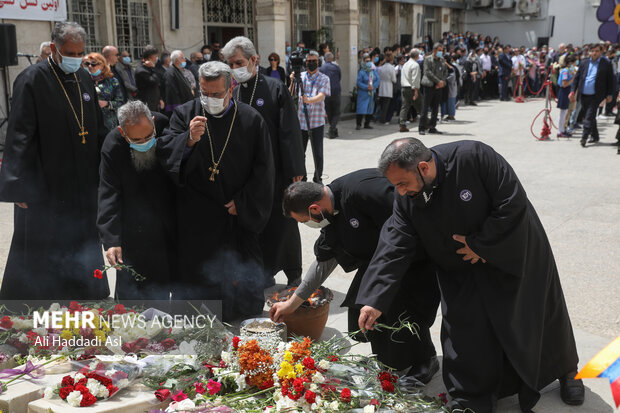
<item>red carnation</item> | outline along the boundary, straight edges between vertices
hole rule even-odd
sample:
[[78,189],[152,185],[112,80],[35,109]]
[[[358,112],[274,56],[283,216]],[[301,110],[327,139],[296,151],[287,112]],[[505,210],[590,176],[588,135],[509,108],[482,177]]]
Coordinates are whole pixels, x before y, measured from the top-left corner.
[[351,400],[351,392],[349,388],[344,388],[341,392],[341,400],[346,403],[349,403]]
[[393,393],[395,389],[394,390],[394,385],[391,381],[385,380],[381,382],[382,388],[385,391],[391,393]]
[[334,355],[331,356],[329,356],[328,359],[330,362],[336,362],[338,361],[338,357]]
[[110,397],[119,390],[118,387],[117,387],[112,384],[111,384],[107,386],[106,387],[109,393],[109,396],[107,397]]
[[79,380],[73,385],[77,386],[80,385],[85,386],[87,383],[87,378],[83,378]]
[[80,403],[80,407],[85,407],[93,405],[97,400],[97,398],[89,392],[85,393],[82,393],[82,399]]
[[316,394],[313,392],[309,390],[307,390],[305,394],[305,400],[310,404],[311,404],[315,403],[316,399]]
[[105,372],[106,368],[105,364],[104,364],[100,362],[100,363],[97,364],[95,368],[95,371],[100,372]]
[[387,372],[383,371],[377,376],[379,381],[391,381],[391,375]]
[[80,311],[82,310],[82,306],[76,301],[71,301],[69,307],[69,311],[72,313],[76,311]]
[[167,389],[160,389],[155,392],[155,394],[156,398],[160,401],[163,401],[169,398],[170,396],[170,391]]
[[173,338],[167,338],[163,340],[162,339],[161,344],[164,348],[165,349],[169,349],[175,346],[176,344]]
[[103,278],[103,274],[101,270],[100,269],[96,269],[94,272],[94,278],[101,279]]
[[259,384],[259,386],[258,386],[260,390],[264,390],[270,388],[274,386],[274,383],[272,379],[269,379]]
[[195,389],[197,393],[202,394],[206,392],[205,387],[204,389],[204,384],[201,382],[195,382],[194,385]]
[[147,338],[143,337],[136,339],[135,346],[136,350],[142,349],[145,348],[149,344],[149,340]]
[[446,393],[442,393],[438,394],[438,397],[445,406],[448,402],[448,401]]
[[114,312],[117,314],[123,314],[127,313],[127,311],[124,305],[122,304],[116,304],[114,308]]
[[0,327],[1,327],[7,330],[11,328],[13,324],[10,317],[9,316],[5,316],[0,319]]
[[131,342],[125,342],[127,343],[123,343],[121,348],[124,352],[129,353],[133,353],[135,348],[135,343]]
[[65,400],[70,393],[75,390],[73,386],[68,386],[64,387],[61,387],[59,390],[59,395],[61,398],[61,399]]
[[373,405],[378,407],[380,406],[380,402],[377,399],[373,398],[372,400],[371,398],[370,405]]
[[233,347],[236,351],[237,350],[239,346],[240,338],[238,336],[234,336],[232,340]]
[[315,368],[315,360],[310,357],[305,357],[302,363],[304,367],[305,367],[310,370],[314,370]]
[[89,389],[86,386],[82,385],[76,385],[74,389],[77,391],[78,391],[84,395],[86,393],[90,393]]
[[74,380],[70,375],[69,377],[68,375],[63,377],[61,384],[62,387],[71,386],[72,386],[75,384]]
[[220,368],[224,368],[226,367],[226,363],[222,360],[220,360],[219,365]]
[[293,381],[293,385],[294,389],[297,393],[302,393],[304,389],[304,383],[302,379],[301,378],[297,378]]

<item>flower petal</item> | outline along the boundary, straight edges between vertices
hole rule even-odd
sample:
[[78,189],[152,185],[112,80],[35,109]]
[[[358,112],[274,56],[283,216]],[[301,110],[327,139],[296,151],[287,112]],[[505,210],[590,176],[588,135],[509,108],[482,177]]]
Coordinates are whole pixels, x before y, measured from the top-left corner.
[[610,21],[612,22],[607,22],[603,23],[599,26],[598,33],[599,38],[604,41],[616,42],[618,35],[618,30],[619,26],[614,21]]
[[616,5],[616,0],[601,0],[600,6],[598,7],[596,15],[599,21],[603,22],[609,19],[609,17],[613,16]]

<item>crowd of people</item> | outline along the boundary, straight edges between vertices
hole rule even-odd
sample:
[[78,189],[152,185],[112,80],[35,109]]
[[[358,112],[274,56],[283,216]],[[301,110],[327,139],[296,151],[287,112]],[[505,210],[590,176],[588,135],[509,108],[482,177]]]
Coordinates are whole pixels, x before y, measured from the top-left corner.
[[[378,359],[427,384],[440,366],[429,332],[441,301],[444,381],[453,411],[493,412],[498,398],[518,393],[522,410],[529,413],[547,384],[559,379],[562,401],[575,406],[584,403],[583,383],[574,379],[578,359],[571,325],[548,238],[511,165],[490,147],[476,141],[460,141],[428,148],[416,138],[396,139],[382,153],[378,168],[355,171],[324,186],[322,179],[324,128],[329,123],[328,137],[337,139],[342,75],[328,44],[310,51],[300,42],[294,52],[288,44],[283,67],[279,55],[271,53],[265,69],[251,40],[242,36],[201,48],[187,59],[182,51],[162,52],[148,45],[134,71],[129,53],[108,45],[99,53],[85,54],[86,31],[74,22],[56,23],[47,55],[16,78],[0,180],[0,201],[15,203],[14,232],[0,293],[1,300],[55,299],[96,300],[109,296],[106,278],[88,276],[103,265],[102,246],[108,263],[117,269],[116,298],[126,299],[212,300],[221,303],[225,321],[261,314],[264,303],[263,289],[275,284],[274,275],[283,270],[289,286],[300,286],[288,301],[273,305],[270,315],[276,321],[291,313],[340,265],[345,271],[357,271],[343,304],[349,308],[349,329],[373,330],[376,320],[394,325],[404,317],[417,325],[419,338],[375,331],[356,338],[369,340]],[[436,133],[440,105],[446,119],[453,120],[458,99],[468,104],[519,88],[522,53],[479,36],[454,37],[448,32],[442,42],[427,40],[417,47],[361,51],[356,97],[357,127],[371,128],[373,118],[386,123],[398,111],[401,132],[408,132],[407,122],[419,117],[418,133]],[[569,51],[553,53],[550,65],[565,66],[558,73],[560,104],[575,102],[585,110],[583,136],[598,139],[594,115],[601,101],[609,98],[613,65],[599,54],[605,46],[593,45],[572,79],[566,66],[575,62]],[[313,263],[302,280],[301,241],[298,222],[320,230]],[[307,175],[304,156],[310,141],[315,167],[312,183]],[[131,277],[134,271],[147,277],[141,284]]]

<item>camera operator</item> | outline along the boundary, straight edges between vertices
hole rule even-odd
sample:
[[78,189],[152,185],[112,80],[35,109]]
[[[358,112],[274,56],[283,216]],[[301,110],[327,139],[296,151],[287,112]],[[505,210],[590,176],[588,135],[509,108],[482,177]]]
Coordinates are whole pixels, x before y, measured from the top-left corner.
[[330,95],[330,82],[329,77],[319,71],[319,54],[315,51],[311,51],[306,55],[305,64],[307,70],[298,75],[302,68],[299,55],[293,54],[290,59],[293,70],[291,77],[292,93],[298,95],[298,116],[301,128],[305,154],[309,137],[311,143],[315,168],[313,182],[322,183],[321,179],[323,168],[323,137],[326,111],[324,102],[325,97]]

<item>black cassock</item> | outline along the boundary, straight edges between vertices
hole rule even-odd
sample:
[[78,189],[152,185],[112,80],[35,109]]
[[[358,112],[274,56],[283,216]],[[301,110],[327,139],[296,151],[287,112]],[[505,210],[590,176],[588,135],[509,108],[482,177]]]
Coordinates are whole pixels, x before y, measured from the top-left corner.
[[13,236],[0,293],[1,299],[69,299],[80,300],[105,298],[109,292],[107,278],[95,279],[92,272],[104,264],[96,226],[99,153],[106,132],[93,82],[84,70],[78,70],[76,74],[81,87],[81,96],[73,73],[67,75],[52,62],[80,119],[80,99],[83,103],[85,129],[88,133],[84,144],[73,112],[58,81],[49,65],[47,59],[25,69],[15,80],[12,105],[2,166],[0,170],[0,200],[6,202],[27,202],[27,210],[15,206]]
[[[359,307],[355,302],[364,274],[376,248],[382,226],[392,213],[394,198],[394,188],[386,178],[380,175],[376,169],[362,169],[348,174],[335,180],[327,186],[332,190],[334,208],[339,213],[330,218],[330,225],[322,229],[320,235],[315,244],[315,254],[319,262],[334,258],[346,272],[357,270],[342,306],[349,307],[349,332],[358,330]],[[434,323],[439,302],[439,292],[433,263],[427,262],[422,253],[411,266],[407,273],[417,275],[405,278],[388,311],[378,321],[391,325],[397,324],[400,318],[419,325],[419,338],[406,330],[393,334],[388,333],[367,332],[374,352],[382,363],[399,370],[426,362],[436,354],[430,335],[429,328]]]
[[[409,197],[397,195],[393,214],[383,227],[378,247],[362,283],[356,303],[386,310],[398,291],[398,287],[415,255],[415,249],[421,244],[430,258],[436,263],[442,299],[443,320],[441,333],[443,352],[443,380],[452,397],[463,406],[478,412],[493,411],[494,395],[500,397],[519,392],[522,408],[527,411],[538,399],[538,390],[577,367],[578,358],[571,325],[551,248],[541,222],[511,166],[489,146],[473,141],[461,141],[432,147],[437,166],[437,178],[431,199],[424,209],[415,208]],[[464,246],[452,239],[453,234],[466,235],[469,247],[488,262],[471,264],[454,251]]]
[[[267,125],[258,112],[245,104],[235,102],[220,119],[203,112],[199,98],[176,108],[157,150],[166,170],[180,186],[177,197],[179,268],[178,279],[179,288],[175,287],[172,298],[222,300],[224,318],[228,319],[260,313],[264,304],[262,257],[258,237],[268,221],[272,206],[274,174],[273,159]],[[213,140],[214,156],[216,163],[224,147],[236,106],[238,110],[228,145],[217,168],[219,172],[211,182],[212,157],[207,131],[191,151],[186,150],[190,121],[196,116],[206,116],[208,129]],[[238,216],[230,215],[224,205],[233,199],[235,203]]]
[[292,99],[285,85],[279,80],[259,74],[236,88],[233,95],[245,103],[249,103],[255,83],[258,79],[251,106],[261,114],[268,127],[270,136],[275,168],[275,186],[272,211],[267,225],[259,237],[262,249],[266,276],[271,277],[281,270],[285,271],[290,279],[300,277],[302,272],[301,241],[297,222],[292,218],[284,216],[282,212],[282,200],[284,191],[294,177],[305,175],[305,161],[299,122]]
[[[123,300],[136,299],[165,300],[169,298],[171,276],[176,276],[176,220],[175,203],[176,187],[161,165],[157,163],[150,169],[137,171],[132,163],[132,149],[116,128],[108,134],[103,146],[101,156],[98,217],[97,222],[101,239],[105,250],[111,247],[121,246],[124,264],[132,266],[134,270],[147,278],[141,282],[136,282],[128,270],[117,271],[116,292],[115,296]],[[169,119],[164,115],[154,112],[156,135],[160,137]]]

